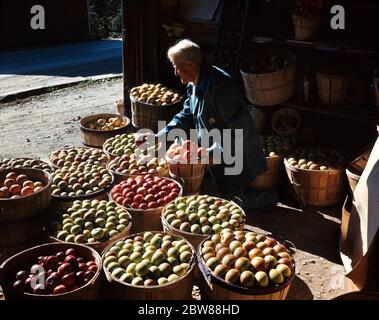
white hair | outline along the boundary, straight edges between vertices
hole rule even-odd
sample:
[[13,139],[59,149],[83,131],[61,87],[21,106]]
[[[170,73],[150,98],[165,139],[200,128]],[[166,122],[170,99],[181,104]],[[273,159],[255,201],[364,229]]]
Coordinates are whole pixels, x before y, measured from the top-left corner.
[[203,58],[200,46],[190,40],[186,39],[183,39],[177,43],[173,46],[168,49],[167,55],[171,62],[175,61],[178,62],[184,62],[188,60],[190,60],[196,64],[197,65],[201,65]]

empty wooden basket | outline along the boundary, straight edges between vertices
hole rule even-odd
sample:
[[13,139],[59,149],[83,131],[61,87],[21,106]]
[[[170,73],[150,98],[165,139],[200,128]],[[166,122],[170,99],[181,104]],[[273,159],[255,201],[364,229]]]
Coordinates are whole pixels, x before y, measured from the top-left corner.
[[167,160],[171,177],[175,179],[179,179],[183,180],[183,192],[185,195],[194,194],[198,193],[200,190],[205,172],[205,168],[206,164],[198,163],[193,164],[189,163],[174,163],[168,159]]
[[292,18],[293,18],[293,22],[295,35],[295,39],[298,40],[304,41],[305,40],[312,40],[317,33],[321,24],[321,17],[319,16],[305,16],[293,15]]

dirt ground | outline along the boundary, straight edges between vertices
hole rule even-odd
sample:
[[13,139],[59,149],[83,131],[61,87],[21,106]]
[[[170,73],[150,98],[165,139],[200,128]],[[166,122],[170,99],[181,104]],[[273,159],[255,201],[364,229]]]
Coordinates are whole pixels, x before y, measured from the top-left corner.
[[[53,151],[61,147],[80,146],[81,142],[78,120],[87,115],[106,112],[115,113],[114,101],[122,97],[122,79],[90,82],[41,95],[7,103],[0,104],[0,156],[5,157],[36,157],[44,159]],[[304,210],[299,209],[297,204],[286,192],[284,187],[283,199],[289,199],[281,202],[273,213],[262,213],[252,212],[248,213],[248,223],[260,232],[271,234],[281,240],[286,240],[292,243],[295,248],[296,274],[287,299],[304,300],[311,300],[330,299],[346,292],[344,281],[344,269],[339,256],[338,243],[341,212],[341,205],[326,209],[318,209],[308,208]]]

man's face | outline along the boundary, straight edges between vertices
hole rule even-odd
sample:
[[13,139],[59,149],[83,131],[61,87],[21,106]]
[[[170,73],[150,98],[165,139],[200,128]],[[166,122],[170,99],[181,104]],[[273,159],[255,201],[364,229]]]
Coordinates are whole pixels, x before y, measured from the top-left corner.
[[195,65],[192,61],[188,60],[186,61],[172,61],[172,63],[174,70],[175,75],[180,77],[181,82],[184,84],[188,84],[189,82],[193,82],[196,80],[197,74],[197,69]]

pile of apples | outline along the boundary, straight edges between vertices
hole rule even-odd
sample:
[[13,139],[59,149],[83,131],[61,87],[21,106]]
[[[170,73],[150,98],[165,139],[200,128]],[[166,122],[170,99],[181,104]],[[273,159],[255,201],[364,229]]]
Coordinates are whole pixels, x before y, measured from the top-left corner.
[[200,147],[194,142],[190,140],[186,140],[180,145],[179,143],[175,142],[171,145],[166,154],[167,161],[172,164],[179,163],[183,164],[192,163],[196,162],[207,156],[208,156],[208,152],[204,147]]
[[14,172],[10,172],[6,175],[5,180],[0,180],[0,198],[6,199],[8,198],[12,199],[16,199],[21,197],[28,196],[32,194],[40,191],[44,188],[44,184],[39,181],[34,181],[25,174],[18,174]]
[[136,100],[153,105],[162,106],[179,102],[181,98],[180,94],[163,86],[162,84],[146,84],[136,87],[131,90],[131,94]]
[[42,295],[56,295],[66,293],[77,289],[88,283],[95,275],[98,270],[98,266],[96,262],[92,260],[86,260],[78,254],[77,250],[73,248],[69,248],[64,252],[57,252],[55,255],[43,256],[38,257],[33,263],[26,266],[14,274],[13,289],[21,293],[28,293]]
[[287,159],[288,163],[296,168],[306,170],[318,170],[322,171],[333,170],[337,169],[338,170],[344,168],[346,165],[346,159],[345,155],[341,152],[331,148],[323,147],[311,147],[309,148],[300,148],[293,150]]
[[121,173],[119,174],[128,175],[155,174],[158,174],[168,169],[167,163],[164,159],[160,159],[152,156],[140,156],[140,157],[135,154],[129,155],[125,154],[110,161],[108,165],[108,169],[112,172]]
[[128,208],[136,209],[140,210],[153,209],[164,206],[179,196],[181,191],[178,183],[170,179],[154,176],[149,174],[141,176],[130,177],[125,181],[123,181],[112,189],[110,193],[111,199],[118,204]]
[[80,165],[67,167],[66,166],[55,171],[53,175],[52,192],[52,196],[67,197],[75,197],[79,196],[90,195],[94,193],[105,189],[110,186],[113,180],[113,176],[109,172],[103,165],[96,165],[88,163],[80,163]]
[[291,277],[295,270],[295,263],[287,248],[279,243],[273,238],[252,232],[240,231],[233,231],[225,228],[222,232],[214,235],[208,240],[203,243],[200,249],[202,258],[204,263],[214,276],[222,279],[231,284],[251,289],[273,287],[283,284]]
[[109,139],[104,143],[103,148],[106,152],[112,155],[119,156],[126,154],[130,155],[134,153],[135,149],[137,148],[134,134],[130,133],[132,134],[125,134],[117,135],[114,137]]
[[96,200],[92,200],[74,201],[72,206],[55,217],[50,224],[50,229],[54,237],[62,241],[80,243],[90,243],[103,242],[118,235],[126,229],[131,220],[130,215],[124,207],[118,206],[115,202],[103,200],[102,201]]
[[241,208],[229,201],[223,199],[205,195],[199,195],[201,196],[180,197],[166,207],[163,213],[163,218],[172,228],[191,233],[196,234],[210,235],[221,231],[226,228],[235,229],[241,229],[245,220],[245,216]]
[[120,117],[112,117],[108,119],[102,118],[100,118],[95,121],[89,123],[87,126],[89,129],[101,131],[108,131],[122,128],[126,126],[127,122],[124,118]]
[[73,165],[75,166],[81,163],[88,163],[96,165],[97,164],[106,164],[109,160],[108,156],[101,150],[93,148],[76,147],[74,148],[70,148],[57,150],[52,153],[49,157],[50,162],[54,165],[60,168],[65,167]]
[[104,268],[110,273],[112,277],[127,284],[146,287],[160,285],[175,281],[186,275],[190,269],[192,260],[194,256],[194,252],[188,241],[181,237],[169,234],[146,232],[139,235],[134,236],[118,242],[105,253],[103,263]]
[[28,168],[44,170],[45,171],[51,173],[54,171],[52,167],[44,161],[35,159],[19,158],[3,158],[5,159],[0,159],[0,170],[2,169],[19,168]]

